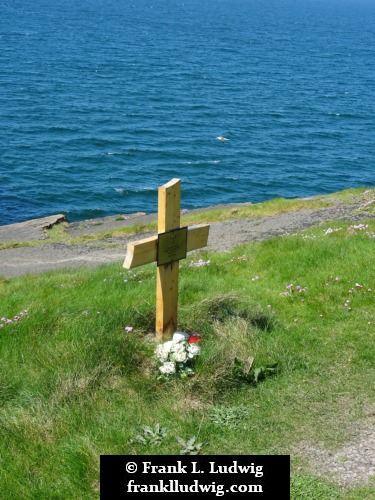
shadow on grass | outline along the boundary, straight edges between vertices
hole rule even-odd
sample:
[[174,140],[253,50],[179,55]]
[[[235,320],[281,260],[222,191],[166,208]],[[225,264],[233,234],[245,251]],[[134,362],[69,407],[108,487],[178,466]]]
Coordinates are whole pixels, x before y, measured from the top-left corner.
[[243,299],[235,295],[229,294],[221,294],[203,300],[195,307],[194,318],[201,320],[202,322],[211,324],[216,322],[223,323],[232,318],[238,318],[242,319],[252,326],[266,333],[272,332],[276,326],[276,318],[270,313],[264,310],[258,305],[250,304]]

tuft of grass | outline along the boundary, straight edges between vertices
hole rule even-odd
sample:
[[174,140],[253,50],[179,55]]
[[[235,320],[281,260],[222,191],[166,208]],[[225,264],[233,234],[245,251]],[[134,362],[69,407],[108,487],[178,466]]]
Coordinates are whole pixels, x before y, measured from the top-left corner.
[[[319,198],[310,200],[277,198],[272,200],[257,204],[253,204],[232,208],[226,208],[209,210],[191,214],[183,214],[181,218],[181,225],[188,225],[215,222],[245,218],[264,217],[278,214],[307,209],[328,207],[332,205],[331,201]],[[106,232],[100,232],[94,237],[100,239],[110,237],[119,237],[132,234],[154,232],[157,230],[157,222],[123,227]]]
[[9,249],[26,247],[35,246],[39,246],[45,244],[46,242],[47,241],[43,240],[23,241],[20,241],[11,240],[4,242],[0,242],[0,251]]
[[375,189],[371,188],[362,187],[360,188],[351,188],[345,189],[341,191],[327,195],[326,196],[327,199],[337,199],[343,201],[347,203],[359,202],[375,196]]
[[331,201],[322,197],[307,199],[293,199],[277,198],[264,202],[256,204],[251,204],[239,207],[231,208],[226,208],[194,214],[183,215],[182,220],[184,225],[195,223],[206,223],[229,220],[248,218],[258,218],[271,216],[289,212],[310,209],[327,207],[332,205]]
[[342,496],[342,490],[333,484],[321,479],[302,474],[298,474],[291,477],[291,493],[290,498],[293,500],[303,499],[310,500],[320,499],[329,500],[339,500]]

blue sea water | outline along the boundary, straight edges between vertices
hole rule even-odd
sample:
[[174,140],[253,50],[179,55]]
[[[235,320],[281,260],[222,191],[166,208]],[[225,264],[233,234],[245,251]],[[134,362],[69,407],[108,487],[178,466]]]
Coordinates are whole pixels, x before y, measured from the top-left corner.
[[[0,225],[62,212],[72,221],[112,214],[140,211],[155,212],[157,207],[157,187],[175,177],[182,179],[182,208],[202,207],[220,203],[263,201],[277,196],[296,197],[332,192],[346,187],[375,186],[375,0],[0,0]],[[220,135],[231,139],[224,143],[215,138]]]

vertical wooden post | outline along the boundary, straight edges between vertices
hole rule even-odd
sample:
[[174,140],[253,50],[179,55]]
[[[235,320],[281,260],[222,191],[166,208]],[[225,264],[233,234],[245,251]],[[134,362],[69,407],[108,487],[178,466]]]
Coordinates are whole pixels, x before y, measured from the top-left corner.
[[[171,336],[177,327],[178,287],[179,261],[176,261],[166,265],[158,266],[157,271],[156,317],[156,335],[159,340],[167,338]],[[173,179],[169,182],[158,189],[158,233],[163,233],[180,227],[180,213],[181,181],[178,179]]]
[[[181,182],[178,178],[173,180],[158,189],[158,236],[154,236],[137,241],[128,244],[124,268],[129,269],[154,262],[165,262],[169,259],[173,260],[173,248],[177,231],[163,236],[171,236],[172,242],[171,246],[159,247],[161,234],[180,229],[180,212]],[[164,340],[171,336],[177,328],[178,288],[179,260],[176,260],[168,264],[157,266],[156,316],[156,335],[158,340]],[[180,241],[180,247],[176,246],[180,253],[174,254],[175,258],[186,258],[186,252],[196,250],[207,245],[209,230],[209,225],[199,225],[183,230],[185,240]],[[163,258],[159,259],[159,251],[163,250],[168,259]]]

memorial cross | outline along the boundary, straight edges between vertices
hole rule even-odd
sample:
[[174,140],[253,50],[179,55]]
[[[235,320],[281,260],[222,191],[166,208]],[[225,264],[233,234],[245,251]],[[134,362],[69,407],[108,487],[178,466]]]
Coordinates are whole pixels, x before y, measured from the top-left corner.
[[126,257],[123,267],[129,269],[157,261],[156,321],[156,336],[160,340],[170,337],[177,328],[178,288],[179,260],[185,258],[187,252],[207,246],[210,225],[200,225],[189,227],[180,227],[180,214],[181,180],[173,179],[158,189],[158,235],[141,240],[128,243]]

